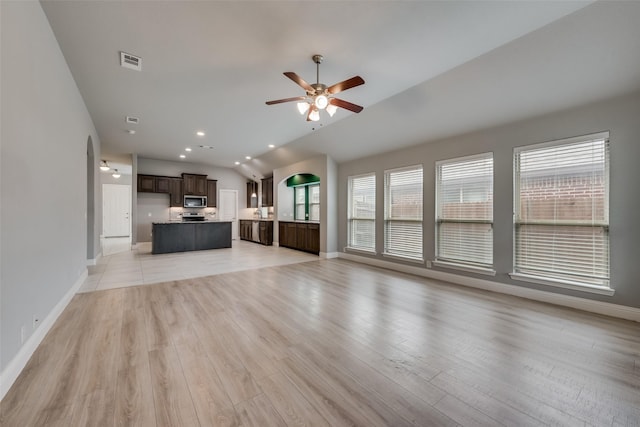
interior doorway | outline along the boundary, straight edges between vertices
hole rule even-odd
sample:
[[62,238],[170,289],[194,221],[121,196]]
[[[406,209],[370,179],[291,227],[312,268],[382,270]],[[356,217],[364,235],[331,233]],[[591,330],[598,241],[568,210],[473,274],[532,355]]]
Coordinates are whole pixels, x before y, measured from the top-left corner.
[[96,251],[95,238],[96,234],[95,225],[95,159],[92,140],[91,136],[89,136],[87,142],[87,155],[86,162],[87,184],[86,226],[86,255],[88,263],[95,263],[96,257]]
[[219,189],[218,210],[218,217],[220,221],[231,221],[232,225],[232,240],[238,240],[238,223],[237,219],[238,205],[238,190]]
[[129,185],[107,184],[103,184],[103,234],[104,238],[124,237],[130,237],[131,233],[130,209],[131,203],[131,189]]

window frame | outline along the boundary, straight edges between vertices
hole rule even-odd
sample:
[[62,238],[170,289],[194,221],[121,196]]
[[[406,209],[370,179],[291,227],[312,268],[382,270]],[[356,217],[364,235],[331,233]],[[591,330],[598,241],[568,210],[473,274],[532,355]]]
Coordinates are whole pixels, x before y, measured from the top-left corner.
[[[346,249],[355,251],[359,251],[376,254],[376,228],[377,190],[377,177],[376,172],[361,174],[347,177],[348,193],[347,200],[348,204],[347,211],[347,244]],[[354,216],[353,207],[354,202],[353,197],[353,184],[355,179],[372,178],[373,180],[373,218],[362,218]],[[354,221],[371,222],[373,232],[371,237],[372,247],[357,246],[353,244],[352,238]]]
[[[609,131],[544,142],[537,144],[515,147],[513,152],[513,271],[509,274],[512,279],[576,290],[607,295],[613,295],[615,291],[611,287],[610,275],[611,271],[610,254],[611,247],[609,226],[610,220],[609,208],[610,188],[610,144]],[[603,221],[590,220],[523,220],[520,216],[522,206],[520,198],[521,190],[520,157],[521,153],[548,148],[593,142],[604,141],[603,173],[604,183],[603,209],[604,217]],[[607,277],[598,281],[596,277],[592,276],[586,281],[569,277],[560,277],[564,274],[547,271],[532,273],[518,264],[518,230],[526,225],[573,226],[600,228],[606,235],[606,259],[604,263],[607,269]]]
[[[320,215],[320,204],[321,206],[320,197],[320,182],[314,182],[298,185],[292,187],[294,192],[293,205],[294,221],[300,221],[319,222],[321,218],[315,219],[311,219],[311,206],[318,206],[318,215]],[[310,199],[310,191],[311,187],[318,187],[318,195],[319,199],[318,203],[312,203]],[[298,203],[297,194],[298,191],[304,191],[304,203]],[[305,210],[304,218],[300,218],[298,215],[298,206],[301,206],[304,205],[304,212]]]
[[[494,218],[494,196],[494,156],[493,152],[487,152],[472,155],[441,160],[435,162],[435,234],[434,238],[435,242],[435,258],[433,262],[436,266],[456,269],[490,275],[495,275],[494,264],[493,240]],[[443,198],[442,189],[442,167],[448,165],[452,165],[468,163],[477,160],[491,160],[491,175],[489,192],[491,196],[491,219],[466,219],[442,218],[442,203]],[[490,226],[491,236],[491,247],[489,250],[491,263],[484,263],[462,258],[452,258],[441,256],[442,251],[441,228],[442,224],[486,224]]]
[[[388,257],[395,258],[411,262],[424,263],[424,169],[424,164],[418,164],[409,166],[384,170],[384,233],[383,256]],[[397,173],[406,172],[419,169],[421,177],[420,184],[420,200],[419,219],[411,218],[390,218],[391,211],[390,184],[390,178],[392,174]],[[392,250],[389,246],[389,240],[390,226],[394,223],[419,224],[420,248],[420,253],[414,256]]]

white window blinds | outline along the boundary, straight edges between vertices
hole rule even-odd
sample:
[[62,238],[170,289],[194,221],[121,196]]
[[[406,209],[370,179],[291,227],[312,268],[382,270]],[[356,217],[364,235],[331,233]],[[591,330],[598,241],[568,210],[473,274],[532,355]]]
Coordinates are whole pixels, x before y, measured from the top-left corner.
[[609,232],[608,228],[609,150],[608,133],[515,149],[515,272],[549,279],[581,284],[609,286]]
[[349,204],[348,211],[348,247],[355,249],[369,251],[375,251],[375,227],[376,191],[375,174],[369,174],[365,175],[348,177],[348,189],[349,193],[348,200]]
[[482,267],[492,267],[493,263],[493,158],[492,153],[443,161],[436,164],[436,260]]
[[385,198],[384,253],[400,257],[423,260],[423,169],[420,165],[406,168],[385,171]]

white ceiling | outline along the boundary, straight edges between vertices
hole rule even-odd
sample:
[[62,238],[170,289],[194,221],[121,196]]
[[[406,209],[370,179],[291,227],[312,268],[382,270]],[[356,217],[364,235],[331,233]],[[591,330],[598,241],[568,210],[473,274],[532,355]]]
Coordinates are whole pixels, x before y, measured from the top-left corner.
[[[640,2],[526,1],[440,1],[436,2],[364,1],[56,1],[42,0],[42,4],[102,141],[103,158],[121,159],[126,152],[163,160],[178,160],[178,154],[187,154],[187,161],[234,168],[234,161],[244,162],[237,169],[243,173],[265,175],[275,168],[323,152],[340,162],[553,111],[635,90],[640,86]],[[295,103],[265,106],[267,100],[304,95],[301,88],[281,74],[292,70],[309,82],[315,82],[315,66],[310,57],[317,52],[326,57],[320,68],[320,82],[329,85],[360,74],[367,84],[341,93],[338,97],[366,107],[359,115],[341,109],[332,119],[323,114],[321,122],[308,122],[297,113]],[[119,67],[120,50],[142,57],[142,73]],[[125,124],[127,114],[141,118],[138,126]],[[204,138],[195,137],[195,130],[205,130]],[[199,149],[197,145],[211,145],[214,149]],[[136,135],[127,134],[126,129],[136,129]]]

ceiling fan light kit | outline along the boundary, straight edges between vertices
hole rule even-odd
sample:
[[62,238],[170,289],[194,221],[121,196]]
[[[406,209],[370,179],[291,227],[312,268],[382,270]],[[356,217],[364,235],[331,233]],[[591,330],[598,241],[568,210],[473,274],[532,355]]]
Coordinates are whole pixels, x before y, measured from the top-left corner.
[[332,96],[345,90],[364,84],[364,80],[359,76],[355,76],[351,78],[335,84],[329,87],[319,82],[319,68],[320,64],[323,60],[323,56],[317,54],[312,56],[312,59],[316,65],[317,73],[316,83],[312,85],[308,83],[300,77],[295,72],[285,72],[284,75],[306,90],[306,96],[302,96],[282,99],[266,102],[267,106],[281,103],[297,101],[297,109],[301,115],[307,114],[307,121],[320,121],[320,110],[325,110],[332,118],[338,107],[357,113],[363,110],[363,107]]

